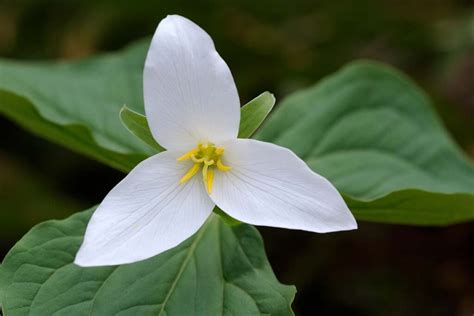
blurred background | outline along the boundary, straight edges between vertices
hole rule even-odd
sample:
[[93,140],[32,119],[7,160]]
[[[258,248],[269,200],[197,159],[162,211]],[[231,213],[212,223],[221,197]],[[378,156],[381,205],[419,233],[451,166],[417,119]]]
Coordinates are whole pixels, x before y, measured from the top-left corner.
[[[152,34],[160,20],[168,14],[175,13],[191,18],[211,34],[219,51],[232,69],[243,104],[266,89],[276,94],[277,100],[298,89],[308,86],[352,60],[359,58],[371,58],[391,64],[409,74],[433,99],[437,111],[454,138],[472,159],[474,155],[474,0],[397,0],[319,1],[299,0],[287,1],[265,0],[215,1],[21,0],[12,1],[0,0],[0,57],[20,59],[72,59],[83,58],[100,52],[117,50],[133,41]],[[261,228],[270,261],[281,282],[296,285],[299,290],[293,307],[297,315],[474,315],[474,223],[441,228],[429,228],[376,224],[361,222],[359,231],[324,235],[265,228]],[[35,223],[52,218],[61,218],[98,203],[124,175],[96,162],[34,136],[0,116],[0,259]]]

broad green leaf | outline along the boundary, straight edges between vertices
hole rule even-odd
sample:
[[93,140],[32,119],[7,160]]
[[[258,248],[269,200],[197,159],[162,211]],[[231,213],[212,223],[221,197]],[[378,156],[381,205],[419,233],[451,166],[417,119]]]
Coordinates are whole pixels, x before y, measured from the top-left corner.
[[142,85],[142,70],[148,43],[142,42],[125,49],[119,53],[108,54],[80,61],[66,62],[19,62],[0,59],[0,112],[35,133],[67,147],[90,156],[121,170],[127,171],[154,151],[138,140],[122,127],[118,114],[123,104],[128,104],[136,111],[143,112]]
[[[275,100],[274,96],[268,92],[264,92],[246,104],[241,109],[241,118],[238,138],[249,138],[262,123],[273,107]],[[159,152],[164,150],[154,139],[150,130],[145,116],[130,109],[126,106],[123,106],[120,112],[120,117],[123,124],[130,132],[152,148]]]
[[474,168],[444,129],[425,94],[412,82],[394,69],[374,62],[356,62],[346,67],[313,87],[295,94],[283,101],[258,134],[257,138],[275,143],[292,149],[316,171],[330,179],[343,194],[357,218],[381,222],[427,225],[443,225],[474,219]]
[[132,264],[114,267],[80,268],[72,263],[93,209],[73,215],[66,220],[45,222],[33,228],[9,253],[4,260],[0,270],[0,296],[6,316],[29,315],[204,315],[293,315],[290,306],[295,294],[295,287],[280,284],[275,277],[264,253],[262,240],[256,229],[249,225],[226,226],[217,216],[212,216],[199,232],[176,248],[148,260]]
[[129,133],[130,132],[139,139],[152,148],[157,152],[166,150],[158,144],[154,138],[149,128],[147,120],[145,116],[128,108],[127,106],[123,106],[119,113],[122,124],[128,129]]
[[238,138],[249,138],[258,128],[263,122],[272,109],[275,103],[275,99],[274,95],[268,92],[264,92],[249,102],[241,108],[241,119],[239,129]]
[[464,222],[470,220],[474,220],[474,195],[466,193],[450,194],[445,194],[435,193],[412,189],[407,189],[394,192],[383,197],[372,201],[360,201],[346,196],[346,200],[352,211],[358,219],[379,222],[402,224],[433,225],[444,225]]
[[[425,95],[409,80],[394,70],[376,63],[360,62],[349,66],[312,88],[295,94],[283,102],[269,123],[260,132],[258,138],[277,143],[292,149],[314,169],[329,178],[344,195],[358,218],[386,222],[443,225],[473,219],[473,168],[443,128]],[[147,44],[141,43],[117,53],[78,62],[62,63],[18,63],[0,60],[0,111],[36,133],[93,157],[127,172],[140,161],[156,151],[126,131],[117,115],[121,104],[131,104],[134,112],[143,113],[141,75]],[[407,202],[393,204],[395,197]]]
[[[160,149],[148,133],[143,116],[133,114],[143,113],[142,80],[143,65],[149,41],[142,41],[119,52],[79,61],[65,62],[22,62],[0,59],[0,112],[36,134],[92,157],[122,171],[129,171],[140,161]],[[275,100],[272,94],[264,92],[242,108],[242,117],[239,137],[249,137],[258,127],[272,108]],[[121,113],[121,119],[132,133],[140,137],[141,141],[129,133],[123,128],[118,114],[123,104],[131,106]]]

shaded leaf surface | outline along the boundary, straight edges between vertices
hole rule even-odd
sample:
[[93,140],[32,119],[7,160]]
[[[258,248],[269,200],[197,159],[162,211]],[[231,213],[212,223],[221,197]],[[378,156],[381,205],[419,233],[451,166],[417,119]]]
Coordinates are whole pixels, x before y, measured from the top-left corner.
[[292,149],[316,171],[330,179],[343,194],[358,218],[383,222],[414,224],[446,224],[474,219],[474,168],[446,132],[433,110],[429,100],[412,82],[396,71],[380,64],[368,62],[358,62],[350,65],[314,86],[289,97],[276,109],[257,137]]
[[[377,63],[358,62],[350,65],[311,88],[288,97],[278,108],[267,124],[257,133],[257,138],[291,148],[315,170],[330,179],[345,197],[357,218],[383,222],[428,225],[442,225],[474,219],[474,168],[449,136],[436,116],[428,99],[420,89],[397,71]],[[26,64],[7,61],[0,62],[0,111],[36,133],[96,158],[114,167],[128,171],[141,160],[156,152],[121,126],[117,113],[123,104],[133,105],[131,109],[142,113],[141,76],[147,43],[140,43],[121,52],[78,62],[49,64]],[[259,124],[271,108],[272,95],[266,94],[267,106],[259,108],[264,115],[260,118],[250,116],[242,121],[244,125],[253,120]],[[243,107],[242,117],[247,117]]]
[[0,60],[0,112],[33,132],[74,150],[81,152],[121,170],[128,171],[141,160],[153,152],[122,127],[118,114],[121,107],[126,104],[136,111],[143,112],[142,81],[143,63],[148,43],[141,42],[123,50],[119,53],[113,53],[80,61],[66,62],[17,62],[9,60]]
[[229,227],[216,216],[212,216],[197,234],[175,248],[151,259],[137,263],[115,267],[83,268],[73,265],[73,260],[82,240],[86,225],[92,213],[93,209],[77,214],[65,220],[45,222],[33,228],[8,254],[0,269],[1,302],[6,316],[25,315],[257,315],[265,314],[280,315],[292,315],[290,306],[295,293],[294,287],[280,284],[276,279],[266,258],[261,238],[255,228],[245,224]]
[[[149,41],[143,41],[128,47],[122,51],[80,61],[64,62],[22,62],[0,59],[0,112],[36,134],[92,157],[122,171],[129,171],[140,161],[162,149],[147,133],[148,128],[142,129],[145,117],[138,113],[143,113],[142,76],[144,61]],[[239,137],[249,137],[263,121],[273,106],[275,99],[270,93],[265,92],[242,107],[242,118]],[[130,111],[122,112],[121,118],[131,132],[146,142],[144,143],[129,133],[121,124],[119,113],[125,103]]]

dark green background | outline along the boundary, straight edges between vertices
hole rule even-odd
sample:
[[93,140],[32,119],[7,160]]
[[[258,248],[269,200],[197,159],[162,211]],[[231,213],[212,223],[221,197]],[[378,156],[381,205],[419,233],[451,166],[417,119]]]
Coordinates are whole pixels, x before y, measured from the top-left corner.
[[[429,0],[289,1],[87,1],[83,0],[55,1],[0,1],[0,56],[18,59],[74,59],[120,48],[134,40],[151,35],[159,21],[168,14],[180,14],[190,18],[207,30],[214,39],[219,51],[232,69],[243,104],[264,90],[272,91],[280,99],[293,91],[311,84],[350,61],[359,58],[371,58],[389,63],[408,73],[434,99],[438,112],[457,142],[473,157],[474,153],[474,3],[470,1]],[[294,306],[297,315],[471,315],[474,311],[474,224],[466,224],[443,228],[427,228],[361,223],[359,231],[322,235],[266,228],[260,230],[264,236],[268,254],[277,275],[282,282],[296,284],[299,290]],[[5,119],[0,117],[1,144],[0,153],[0,258],[34,223],[51,218],[61,218],[97,203],[124,175],[29,134]]]

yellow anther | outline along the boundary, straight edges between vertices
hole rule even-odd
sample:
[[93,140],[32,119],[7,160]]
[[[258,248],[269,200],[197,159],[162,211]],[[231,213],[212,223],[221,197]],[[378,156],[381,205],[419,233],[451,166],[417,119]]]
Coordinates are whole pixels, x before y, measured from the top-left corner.
[[232,167],[224,165],[221,160],[222,159],[218,159],[216,164],[217,168],[221,171],[228,171],[232,169]]
[[209,169],[207,173],[207,190],[210,195],[212,192],[213,183],[214,175],[214,171],[213,169]]
[[232,168],[223,164],[221,158],[224,152],[224,147],[216,147],[211,143],[201,143],[196,147],[177,159],[181,161],[190,159],[195,163],[181,179],[179,183],[185,183],[197,173],[202,165],[202,174],[204,185],[208,193],[211,194],[213,185],[214,173],[216,168],[220,171],[228,171]]
[[186,153],[182,156],[176,159],[179,161],[184,161],[191,158],[197,153],[198,153],[199,149],[195,148],[196,149],[193,149]]
[[186,182],[190,179],[198,172],[200,168],[200,164],[194,164],[183,177],[179,181],[181,184]]

